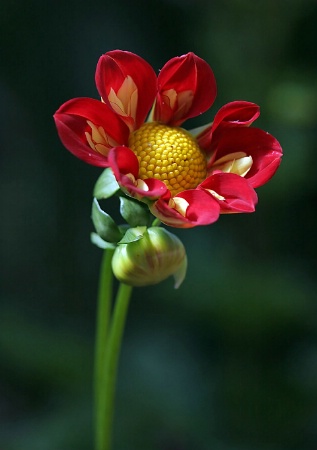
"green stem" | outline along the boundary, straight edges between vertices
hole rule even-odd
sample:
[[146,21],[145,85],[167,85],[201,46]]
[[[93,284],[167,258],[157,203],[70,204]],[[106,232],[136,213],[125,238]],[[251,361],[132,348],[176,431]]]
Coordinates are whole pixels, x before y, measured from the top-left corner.
[[110,311],[112,291],[112,277],[111,260],[114,252],[108,250],[103,259],[100,275],[100,279],[98,299],[96,346],[95,377],[95,418],[96,422],[95,435],[95,450],[111,450],[112,427],[114,411],[114,404],[116,380],[118,362],[124,328],[132,287],[124,284],[120,284],[117,295],[111,320],[110,323]]
[[103,433],[103,422],[104,420],[100,413],[102,400],[100,396],[100,392],[104,377],[104,359],[107,336],[109,324],[112,296],[112,283],[113,279],[111,266],[111,262],[114,250],[109,249],[104,251],[104,252],[101,264],[99,282],[97,302],[96,332],[95,349],[94,387],[95,429],[95,434],[96,450],[102,449]]
[[109,332],[104,362],[105,372],[104,384],[101,387],[100,394],[102,398],[102,410],[101,414],[104,419],[103,426],[104,438],[103,445],[99,450],[111,450],[112,432],[112,427],[114,412],[114,403],[116,383],[117,367],[126,317],[130,298],[132,291],[132,287],[121,283],[118,291],[113,314],[111,326]]

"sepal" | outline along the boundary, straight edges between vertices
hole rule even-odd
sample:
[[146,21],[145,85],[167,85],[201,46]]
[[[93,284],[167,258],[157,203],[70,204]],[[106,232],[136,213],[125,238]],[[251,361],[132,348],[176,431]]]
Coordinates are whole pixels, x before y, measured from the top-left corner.
[[97,233],[93,232],[90,235],[91,242],[99,248],[104,249],[114,249],[116,246],[116,244],[107,242],[102,239]]
[[99,204],[96,198],[94,198],[92,206],[92,220],[96,230],[97,234],[105,241],[111,243],[115,243],[119,241],[122,237],[122,235],[119,228],[111,217],[110,215],[109,215],[101,209]]
[[153,220],[153,217],[148,208],[146,204],[124,197],[120,197],[120,213],[121,215],[131,227],[146,226],[150,226]]
[[123,237],[118,243],[118,245],[125,244],[129,244],[133,242],[135,242],[143,238],[143,236],[146,231],[146,227],[144,225],[143,227],[139,226],[141,227],[130,228],[128,229]]
[[94,188],[93,195],[96,199],[105,199],[110,197],[116,193],[120,188],[119,184],[118,184],[111,168],[106,168],[99,177],[96,183]]

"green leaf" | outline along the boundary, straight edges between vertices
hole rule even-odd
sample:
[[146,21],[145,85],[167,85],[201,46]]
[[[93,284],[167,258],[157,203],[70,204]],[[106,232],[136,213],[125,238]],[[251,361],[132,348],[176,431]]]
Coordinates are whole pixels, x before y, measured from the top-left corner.
[[135,242],[143,238],[144,233],[146,232],[147,228],[146,226],[139,226],[141,227],[137,227],[128,229],[124,236],[118,243],[119,244],[128,244],[132,242]]
[[120,213],[122,217],[126,220],[131,227],[144,226],[150,226],[153,219],[153,217],[146,205],[140,202],[124,197],[120,197]]
[[102,249],[108,249],[112,248],[112,249],[116,247],[116,244],[107,242],[102,239],[97,233],[93,232],[90,235],[91,242],[98,247]]
[[101,209],[99,204],[96,198],[94,198],[92,208],[92,220],[98,235],[106,242],[114,243],[121,239],[122,235],[118,227],[110,215],[109,215]]
[[114,193],[118,191],[120,188],[111,169],[112,168],[106,168],[102,173],[98,179],[95,185],[93,194],[95,198],[99,199],[103,199],[111,197]]

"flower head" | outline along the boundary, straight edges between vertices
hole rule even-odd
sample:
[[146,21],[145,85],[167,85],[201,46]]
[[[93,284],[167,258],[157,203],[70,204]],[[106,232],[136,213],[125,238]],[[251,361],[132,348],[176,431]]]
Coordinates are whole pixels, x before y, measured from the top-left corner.
[[157,77],[151,66],[140,57],[130,52],[115,50],[102,55],[97,66],[95,80],[101,99],[77,98],[64,103],[54,115],[58,133],[65,147],[77,157],[92,165],[111,168],[121,189],[128,195],[148,204],[152,213],[167,225],[183,228],[209,224],[217,220],[220,213],[253,212],[258,199],[254,189],[266,183],[273,175],[279,166],[282,154],[281,146],[273,136],[259,129],[249,126],[259,117],[259,107],[253,103],[242,101],[231,102],[222,107],[215,116],[213,123],[191,133],[180,127],[186,120],[201,114],[211,107],[216,96],[216,82],[213,72],[206,62],[192,53],[173,58],[165,64]]

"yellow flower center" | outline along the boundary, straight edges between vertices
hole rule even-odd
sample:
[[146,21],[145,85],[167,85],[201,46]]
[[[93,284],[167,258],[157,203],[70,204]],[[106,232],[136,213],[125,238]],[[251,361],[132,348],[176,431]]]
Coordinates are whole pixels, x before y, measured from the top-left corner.
[[163,181],[171,192],[173,196],[184,190],[193,189],[206,178],[207,168],[206,159],[193,136],[185,130],[177,127],[172,127],[156,122],[150,122],[143,125],[129,136],[129,147],[133,150],[137,157],[140,165],[139,176],[143,180],[149,178],[155,178]]

